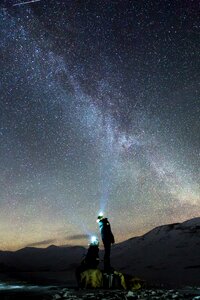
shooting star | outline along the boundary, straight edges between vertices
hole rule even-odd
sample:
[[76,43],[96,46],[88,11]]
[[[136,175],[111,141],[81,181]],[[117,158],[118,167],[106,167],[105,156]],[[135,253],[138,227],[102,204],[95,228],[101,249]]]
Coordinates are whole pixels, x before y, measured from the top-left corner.
[[30,1],[22,2],[14,4],[13,6],[19,6],[32,3],[39,2],[42,0],[32,0]]

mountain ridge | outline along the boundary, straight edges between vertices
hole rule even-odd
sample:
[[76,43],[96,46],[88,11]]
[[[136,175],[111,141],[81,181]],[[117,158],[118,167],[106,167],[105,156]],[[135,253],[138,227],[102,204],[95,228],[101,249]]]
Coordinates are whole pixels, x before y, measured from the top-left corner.
[[[131,238],[125,241],[112,246],[111,257],[111,263],[115,269],[124,273],[141,277],[149,281],[158,282],[170,282],[179,284],[183,282],[186,284],[200,284],[200,216],[180,223],[175,223],[158,226],[149,231],[145,234],[141,236]],[[41,248],[27,247],[17,250],[16,252],[0,251],[0,272],[6,272],[6,266],[8,271],[13,269],[22,272],[34,272],[38,271],[55,272],[68,271],[73,273],[88,250],[82,246],[59,246],[51,245],[46,248]],[[103,250],[100,250],[100,258],[103,259]]]

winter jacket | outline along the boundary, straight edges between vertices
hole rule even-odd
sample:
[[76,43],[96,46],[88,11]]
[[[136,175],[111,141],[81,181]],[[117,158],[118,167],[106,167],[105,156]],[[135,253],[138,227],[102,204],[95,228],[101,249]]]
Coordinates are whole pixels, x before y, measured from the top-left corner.
[[99,249],[97,245],[90,245],[89,249],[88,250],[87,254],[85,258],[85,263],[86,263],[88,267],[92,268],[96,268],[98,266],[99,262]]
[[107,218],[104,218],[100,220],[99,223],[100,230],[103,243],[104,242],[113,243],[115,242],[114,237],[112,233],[110,224]]

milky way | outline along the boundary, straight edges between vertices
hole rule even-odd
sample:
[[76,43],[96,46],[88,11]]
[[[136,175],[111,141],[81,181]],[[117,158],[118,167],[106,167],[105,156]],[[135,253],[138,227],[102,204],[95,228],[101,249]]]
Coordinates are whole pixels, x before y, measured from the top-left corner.
[[200,165],[199,157],[200,141],[199,115],[200,111],[199,94],[199,86],[200,78],[198,1],[183,2],[161,1],[40,1],[17,6],[18,1],[6,1],[1,4],[1,35],[0,42],[1,52],[0,145],[0,249],[18,249],[25,246],[45,247],[51,244],[61,245],[74,244],[87,246],[90,234],[99,234],[95,220],[100,210],[104,210],[110,221],[117,242],[142,234],[154,227],[163,224],[182,221],[199,215],[200,203],[199,173]]

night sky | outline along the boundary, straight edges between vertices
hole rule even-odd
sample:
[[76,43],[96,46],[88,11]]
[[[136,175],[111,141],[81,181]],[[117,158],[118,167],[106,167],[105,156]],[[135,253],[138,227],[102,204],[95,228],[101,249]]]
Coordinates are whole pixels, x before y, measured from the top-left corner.
[[46,247],[51,244],[60,245],[88,245],[88,236],[100,233],[95,219],[101,209],[109,219],[117,243],[140,234],[141,235],[158,225],[183,221],[200,215],[200,124],[199,120],[200,112],[200,21],[199,1],[167,0],[41,0],[34,3],[23,4],[23,0],[7,0],[0,3],[0,207],[0,250],[14,250],[27,246]]

